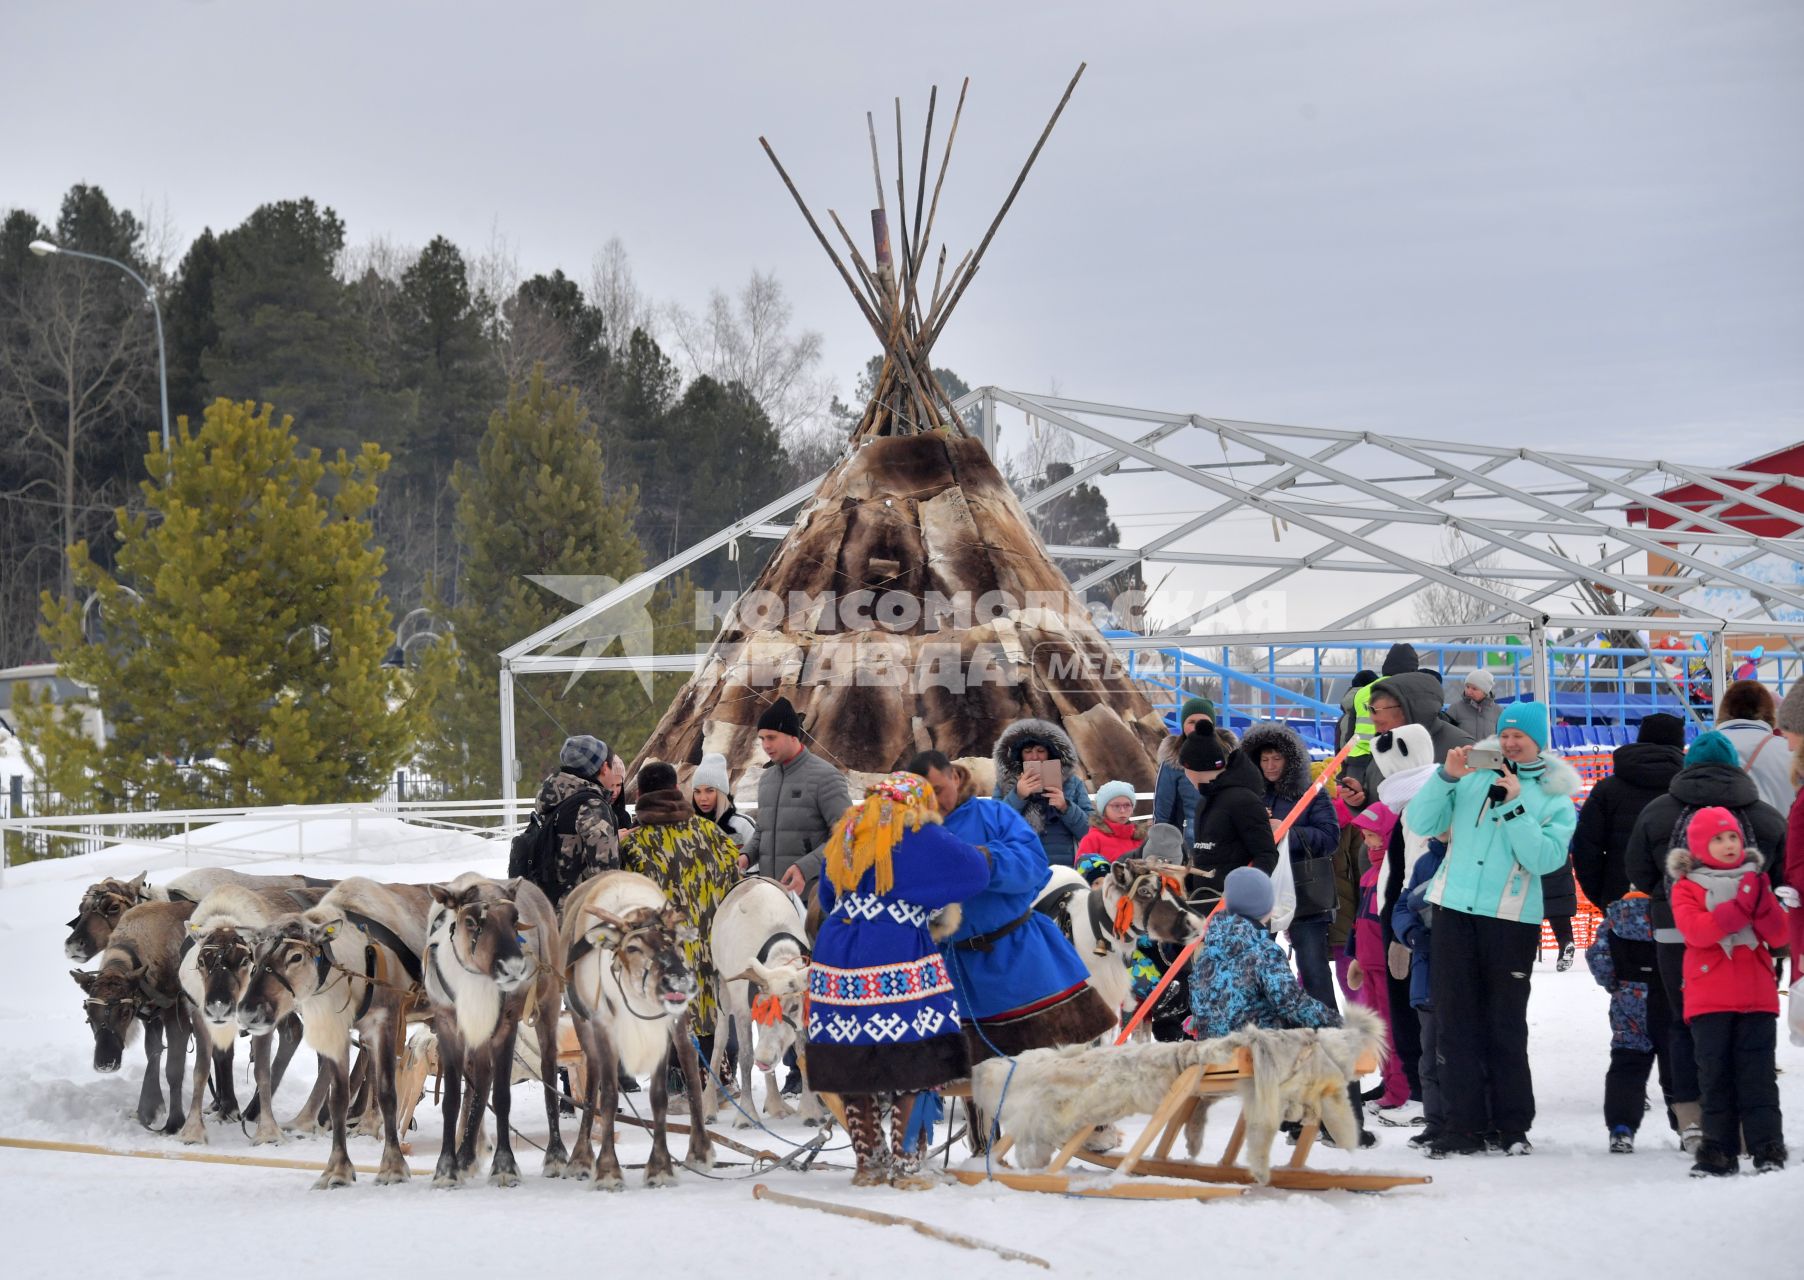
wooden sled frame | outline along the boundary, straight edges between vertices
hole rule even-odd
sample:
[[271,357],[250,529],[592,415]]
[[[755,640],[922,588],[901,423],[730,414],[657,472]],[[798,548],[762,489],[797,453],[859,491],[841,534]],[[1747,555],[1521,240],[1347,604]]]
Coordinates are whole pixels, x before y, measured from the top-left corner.
[[[1133,1182],[1113,1183],[1081,1174],[1075,1177],[1062,1171],[1078,1145],[1092,1132],[1087,1127],[1066,1144],[1043,1172],[1023,1172],[1000,1166],[991,1173],[954,1169],[947,1171],[964,1185],[979,1185],[992,1181],[1017,1189],[1085,1197],[1145,1200],[1204,1200],[1242,1196],[1245,1186],[1187,1186],[1174,1183]],[[816,1094],[848,1133],[843,1099],[836,1094]],[[1142,1150],[1161,1121],[1161,1113],[1177,1105],[1169,1096],[1135,1147]],[[958,1081],[940,1091],[947,1097],[970,1097],[968,1082]],[[992,1159],[998,1164],[1013,1142],[1004,1136],[992,1151]],[[1185,1073],[1186,1078],[1200,1069],[1194,1068]]]
[[[1232,1067],[1191,1067],[1177,1078],[1143,1133],[1125,1154],[1082,1150],[1087,1130],[1066,1143],[1048,1169],[1056,1168],[1073,1156],[1125,1175],[1139,1174],[1246,1186],[1259,1185],[1251,1169],[1239,1161],[1245,1142],[1245,1116],[1239,1116],[1219,1162],[1170,1157],[1172,1150],[1204,1096],[1235,1092],[1240,1081],[1252,1078],[1251,1053],[1241,1048]],[[1400,1186],[1430,1184],[1431,1176],[1310,1169],[1306,1163],[1321,1129],[1318,1121],[1305,1122],[1287,1164],[1273,1167],[1267,1185],[1292,1190],[1381,1192]],[[1375,1073],[1380,1066],[1375,1056],[1360,1060],[1355,1071],[1361,1076]]]
[[[1043,1171],[1027,1172],[1008,1169],[950,1171],[962,1184],[979,1185],[992,1181],[1021,1190],[1105,1198],[1144,1199],[1208,1199],[1238,1196],[1259,1183],[1250,1168],[1240,1161],[1245,1142],[1245,1117],[1239,1117],[1221,1158],[1217,1163],[1172,1157],[1172,1150],[1204,1097],[1232,1093],[1253,1075],[1251,1053],[1241,1048],[1232,1064],[1189,1067],[1175,1080],[1136,1139],[1124,1153],[1085,1151],[1093,1130],[1087,1126],[1076,1132],[1056,1153]],[[1320,1128],[1314,1121],[1305,1124],[1287,1164],[1272,1169],[1268,1185],[1289,1190],[1382,1192],[1400,1186],[1430,1184],[1429,1176],[1385,1173],[1340,1172],[1306,1167]],[[1126,1180],[1094,1183],[1067,1171],[1074,1157],[1103,1167],[1119,1178],[1147,1177],[1177,1179],[1208,1184],[1196,1187]],[[1014,1145],[1005,1134],[990,1152],[993,1165]],[[943,1091],[949,1096],[970,1097],[968,1082],[958,1082]],[[1372,1074],[1379,1068],[1375,1057],[1358,1062],[1358,1075]],[[821,1095],[844,1124],[841,1099]]]

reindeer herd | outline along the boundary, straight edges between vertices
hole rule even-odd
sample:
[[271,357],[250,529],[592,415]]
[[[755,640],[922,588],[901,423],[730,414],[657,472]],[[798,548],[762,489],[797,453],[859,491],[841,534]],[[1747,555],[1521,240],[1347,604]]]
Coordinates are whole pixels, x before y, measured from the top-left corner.
[[[617,1191],[625,1185],[614,1143],[619,1074],[649,1078],[653,1138],[643,1180],[658,1187],[676,1180],[667,1141],[668,1067],[678,1068],[694,1108],[684,1165],[705,1172],[715,1161],[707,1124],[719,1111],[724,1022],[705,1082],[691,1030],[690,1007],[703,981],[684,956],[697,931],[651,879],[629,871],[603,872],[573,889],[559,913],[532,883],[465,874],[447,884],[386,884],[359,877],[333,881],[208,869],[153,887],[146,878],[102,880],[86,889],[64,948],[70,959],[96,967],[71,971],[83,993],[97,1072],[120,1071],[128,1042],[141,1032],[147,1065],[136,1111],[140,1123],[191,1143],[206,1143],[206,1086],[212,1080],[218,1121],[254,1124],[253,1146],[330,1128],[331,1150],[315,1188],[349,1185],[356,1177],[347,1147],[349,1125],[382,1136],[378,1185],[407,1180],[400,1135],[421,1088],[411,1075],[403,1098],[398,1067],[414,1023],[430,1028],[442,1090],[443,1134],[432,1185],[453,1188],[474,1179],[486,1108],[496,1119],[491,1185],[519,1183],[509,1121],[516,1064],[526,1064],[542,1084],[548,1131],[542,1173]],[[751,1070],[766,1076],[766,1114],[788,1114],[775,1071],[790,1047],[802,1047],[810,943],[798,904],[777,882],[752,875],[735,886],[714,912],[709,937],[720,1010],[738,1027],[740,1093],[733,1123],[758,1124]],[[1140,935],[1182,943],[1202,928],[1161,863],[1121,860],[1093,887],[1057,871],[1040,900],[1083,956],[1100,991],[1119,1006],[1127,999],[1127,966]],[[318,1055],[319,1071],[311,1095],[288,1125],[277,1124],[272,1098],[302,1040]],[[573,1150],[563,1146],[557,1076],[562,1020],[571,1027],[581,1058],[571,1066],[581,1111]],[[233,1056],[239,1038],[250,1037],[256,1096],[241,1110],[233,1086]],[[183,1109],[188,1040],[195,1046],[191,1093]],[[803,1112],[820,1115],[811,1094]]]

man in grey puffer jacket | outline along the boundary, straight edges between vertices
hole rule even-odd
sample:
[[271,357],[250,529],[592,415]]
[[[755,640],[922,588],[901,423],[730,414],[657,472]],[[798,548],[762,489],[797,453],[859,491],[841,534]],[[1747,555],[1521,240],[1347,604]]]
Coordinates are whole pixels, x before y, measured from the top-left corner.
[[801,718],[787,698],[779,698],[758,720],[759,742],[771,760],[758,780],[757,855],[759,873],[779,879],[785,886],[805,898],[808,886],[818,880],[823,863],[822,848],[835,823],[852,804],[847,782],[837,768],[803,746]]

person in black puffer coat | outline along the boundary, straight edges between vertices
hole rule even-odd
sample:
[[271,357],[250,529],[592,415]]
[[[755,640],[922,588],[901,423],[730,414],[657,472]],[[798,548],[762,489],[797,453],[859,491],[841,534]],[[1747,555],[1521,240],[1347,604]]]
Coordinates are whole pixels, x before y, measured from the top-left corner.
[[1642,719],[1635,742],[1614,749],[1611,774],[1591,790],[1580,812],[1571,846],[1573,872],[1586,897],[1602,911],[1630,891],[1626,861],[1628,846],[1640,813],[1656,798],[1667,793],[1673,779],[1684,765],[1684,722],[1677,716],[1657,712]]
[[1671,1107],[1686,1151],[1694,1154],[1701,1137],[1700,1089],[1693,1046],[1685,1019],[1682,989],[1685,943],[1673,920],[1666,863],[1670,850],[1686,845],[1685,825],[1698,809],[1713,806],[1727,808],[1740,822],[1746,843],[1759,849],[1774,887],[1783,883],[1786,818],[1760,799],[1757,785],[1741,766],[1737,748],[1725,735],[1712,731],[1698,735],[1685,755],[1685,767],[1673,778],[1667,794],[1654,799],[1641,813],[1629,841],[1625,862],[1631,886],[1650,895],[1658,964],[1671,1020],[1669,1046],[1672,1076]]
[[1251,865],[1272,876],[1279,860],[1269,815],[1263,802],[1264,778],[1257,765],[1238,749],[1224,758],[1219,741],[1211,735],[1192,734],[1180,748],[1180,763],[1200,795],[1193,823],[1189,866],[1205,873],[1205,877],[1191,881],[1190,900],[1194,909],[1211,910],[1220,898],[1228,872],[1240,866]]

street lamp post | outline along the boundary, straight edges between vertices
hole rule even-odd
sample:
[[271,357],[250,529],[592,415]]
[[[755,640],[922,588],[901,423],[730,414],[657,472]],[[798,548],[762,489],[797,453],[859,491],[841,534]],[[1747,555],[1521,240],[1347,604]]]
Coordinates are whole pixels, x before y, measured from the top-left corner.
[[159,303],[154,289],[130,266],[112,258],[59,246],[46,240],[39,239],[31,242],[28,248],[37,256],[64,256],[89,260],[114,266],[124,272],[143,288],[153,310],[158,348],[162,442],[166,459],[170,452],[171,443],[167,380],[166,350]]

